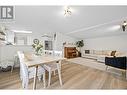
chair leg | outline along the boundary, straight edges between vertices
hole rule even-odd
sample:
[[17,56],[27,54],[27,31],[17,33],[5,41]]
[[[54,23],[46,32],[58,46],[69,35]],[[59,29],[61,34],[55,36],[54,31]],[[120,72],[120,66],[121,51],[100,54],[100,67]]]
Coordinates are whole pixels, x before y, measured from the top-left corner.
[[126,71],[124,72],[125,71],[120,71],[122,72],[122,75],[123,77]]
[[46,88],[46,84],[45,77],[45,73],[44,71],[43,78],[44,88]]
[[42,76],[38,76],[39,82],[41,81]]
[[52,72],[50,71],[49,70],[49,75],[48,86],[50,86],[51,80],[51,76]]
[[23,90],[25,88],[25,84],[22,79],[22,84]]
[[28,80],[23,80],[22,83],[23,89],[27,89],[28,87]]
[[25,84],[25,89],[28,89],[28,83]]
[[22,80],[22,75],[20,73],[20,79],[22,82],[23,78]]
[[108,65],[106,65],[106,72],[108,69]]
[[61,73],[60,63],[57,63],[58,74],[60,83],[61,87],[62,86],[62,82]]

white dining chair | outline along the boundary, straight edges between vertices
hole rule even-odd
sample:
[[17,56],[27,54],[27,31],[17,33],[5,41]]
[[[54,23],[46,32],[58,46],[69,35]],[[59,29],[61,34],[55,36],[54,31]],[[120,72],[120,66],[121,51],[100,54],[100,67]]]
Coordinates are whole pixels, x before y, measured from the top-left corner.
[[[56,62],[45,64],[44,63],[44,68],[48,71],[49,75],[48,84],[49,87],[50,85],[51,81],[51,77],[53,71],[55,76],[55,71],[58,71],[59,81],[60,81],[60,85],[62,85],[61,72],[61,61],[57,62]],[[54,54],[50,54],[57,57],[62,57],[62,51],[53,51],[52,53]],[[49,54],[49,53],[48,52],[48,54]]]
[[[28,68],[26,65],[24,60],[25,60],[23,52],[19,51],[17,53],[19,58],[20,66],[20,78],[22,82],[22,87],[26,89],[28,88],[29,79],[30,79],[34,78],[35,72],[35,67]],[[38,68],[38,72],[37,75],[40,82],[41,79],[43,75],[44,89],[46,85],[45,82],[45,69],[43,67],[39,66]]]

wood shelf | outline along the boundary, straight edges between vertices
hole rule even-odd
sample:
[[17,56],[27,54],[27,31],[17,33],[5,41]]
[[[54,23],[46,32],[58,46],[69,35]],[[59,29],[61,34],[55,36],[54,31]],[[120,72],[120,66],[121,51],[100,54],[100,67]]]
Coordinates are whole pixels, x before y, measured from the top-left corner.
[[77,51],[76,47],[64,47],[64,57],[67,58],[73,58],[77,57]]

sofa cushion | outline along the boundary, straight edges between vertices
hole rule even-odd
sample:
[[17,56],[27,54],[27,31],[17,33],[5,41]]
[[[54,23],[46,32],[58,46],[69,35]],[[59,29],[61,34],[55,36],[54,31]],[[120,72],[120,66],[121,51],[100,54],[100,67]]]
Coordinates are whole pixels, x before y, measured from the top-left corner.
[[95,55],[98,57],[107,57],[104,55]]
[[90,58],[97,59],[97,55],[93,54],[84,54],[83,57]]
[[102,51],[100,50],[94,50],[94,54],[98,55],[102,55]]
[[110,56],[112,51],[108,50],[103,50],[102,53],[103,55]]
[[121,55],[121,52],[117,51],[116,50],[115,56],[117,56]]
[[120,57],[127,56],[127,55],[126,51],[125,53],[117,51],[116,51],[115,55],[116,57]]
[[94,50],[90,50],[90,54],[94,54]]

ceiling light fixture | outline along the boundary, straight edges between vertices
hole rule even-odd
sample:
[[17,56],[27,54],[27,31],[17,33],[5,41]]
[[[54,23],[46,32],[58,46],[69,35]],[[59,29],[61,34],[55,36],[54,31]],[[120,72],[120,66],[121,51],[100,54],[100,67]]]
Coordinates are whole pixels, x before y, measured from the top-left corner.
[[67,16],[71,15],[72,13],[71,8],[68,6],[66,6],[64,10],[64,15]]
[[29,34],[33,32],[31,31],[26,31],[16,30],[12,30],[13,32],[18,33],[29,33]]
[[125,31],[126,30],[127,22],[125,20],[122,25],[122,30]]

